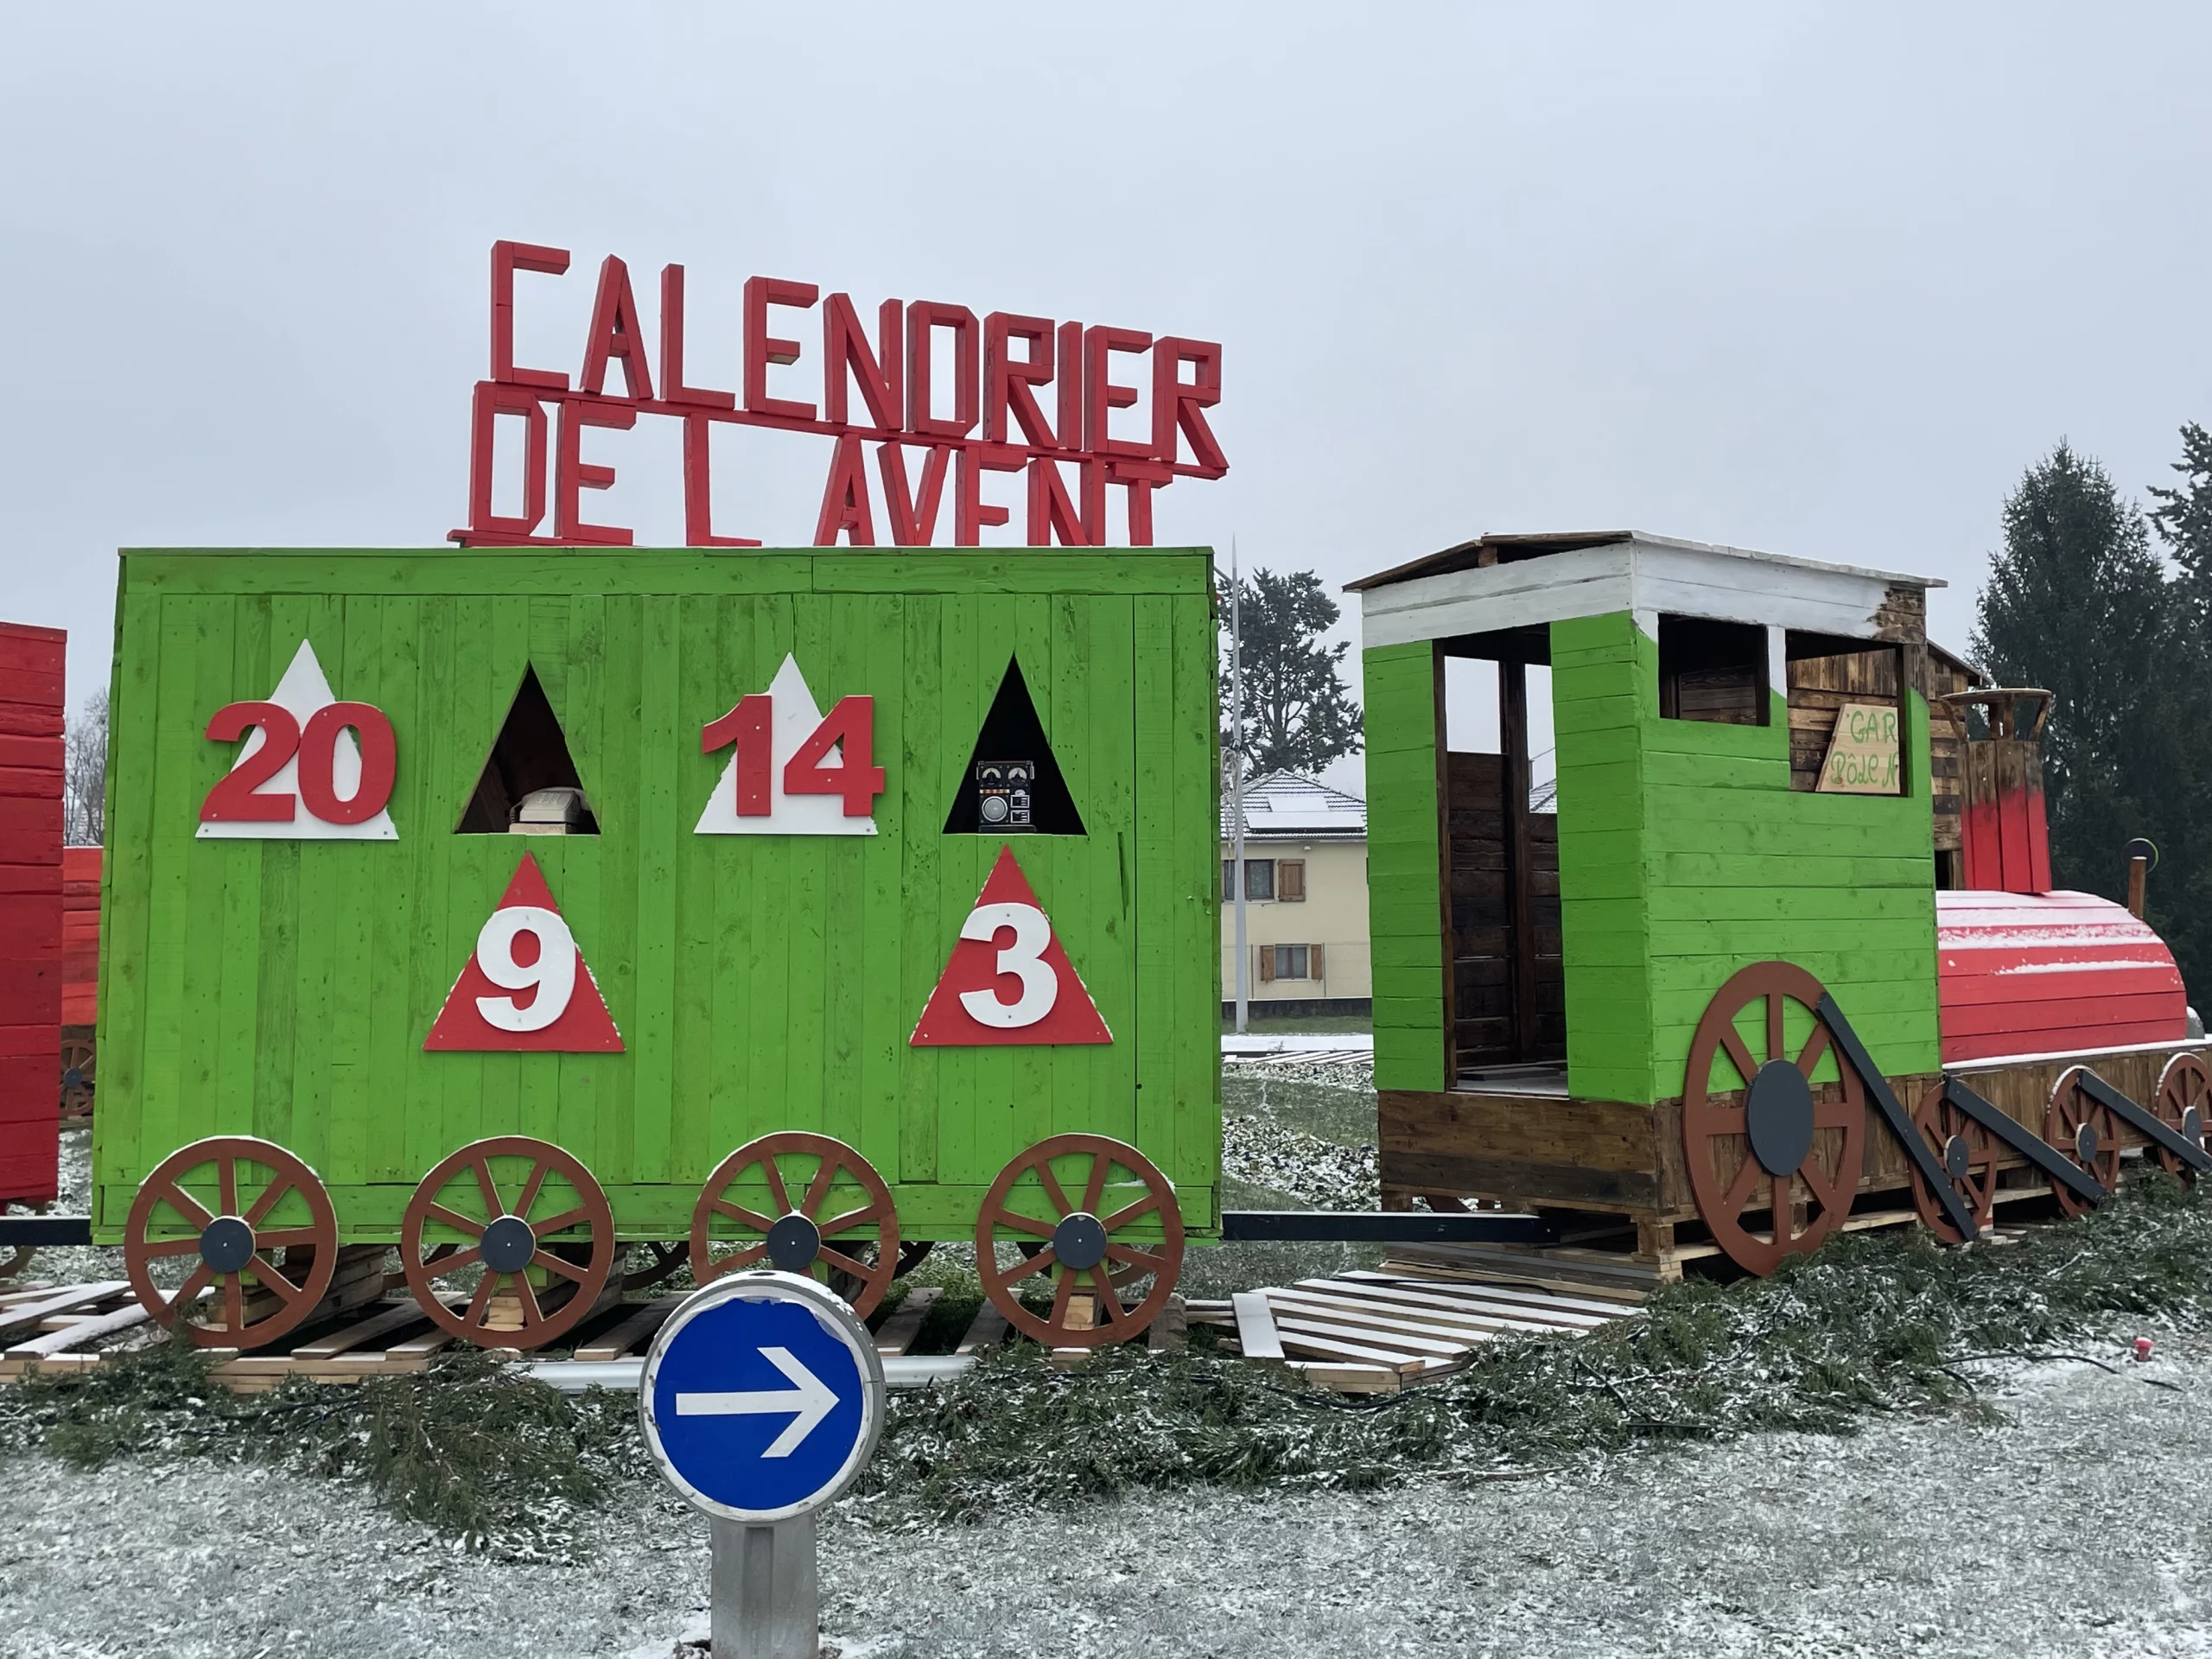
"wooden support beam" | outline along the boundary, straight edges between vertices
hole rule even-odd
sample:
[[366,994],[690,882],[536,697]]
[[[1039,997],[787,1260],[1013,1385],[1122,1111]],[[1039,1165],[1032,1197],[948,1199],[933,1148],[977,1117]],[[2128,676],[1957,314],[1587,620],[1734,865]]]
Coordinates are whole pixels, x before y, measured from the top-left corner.
[[1527,671],[1521,662],[1498,664],[1502,790],[1507,855],[1511,954],[1510,965],[1514,1059],[1524,1063],[1539,1055],[1539,1007],[1536,965],[1535,868],[1529,818],[1530,767]]

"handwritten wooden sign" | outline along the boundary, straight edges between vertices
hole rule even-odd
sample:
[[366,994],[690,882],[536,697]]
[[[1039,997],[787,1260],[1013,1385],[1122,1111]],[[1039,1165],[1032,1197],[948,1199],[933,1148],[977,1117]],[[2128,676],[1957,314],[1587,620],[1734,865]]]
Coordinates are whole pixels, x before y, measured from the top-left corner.
[[1881,704],[1850,702],[1840,707],[1817,785],[1817,791],[1895,795],[1902,793],[1901,749],[1898,709]]

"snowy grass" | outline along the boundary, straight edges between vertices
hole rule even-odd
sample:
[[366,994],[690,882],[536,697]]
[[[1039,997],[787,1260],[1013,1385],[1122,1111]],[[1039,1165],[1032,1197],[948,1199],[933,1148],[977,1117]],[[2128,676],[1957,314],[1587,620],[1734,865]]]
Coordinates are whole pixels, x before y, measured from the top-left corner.
[[[2102,1211],[2005,1243],[1947,1251],[1922,1233],[1840,1237],[1770,1279],[1669,1287],[1636,1316],[1582,1339],[1502,1339],[1439,1386],[1358,1402],[1302,1389],[1293,1372],[1216,1353],[1203,1330],[1183,1354],[1106,1350],[1071,1373],[1053,1372],[1035,1346],[1014,1344],[946,1389],[893,1395],[886,1437],[858,1508],[875,1523],[896,1527],[1179,1488],[1369,1491],[1420,1475],[1494,1479],[1643,1445],[1725,1440],[1772,1428],[1847,1434],[1875,1417],[1994,1410],[1977,1392],[1972,1362],[1981,1356],[2046,1354],[2063,1344],[2212,1325],[2212,1204],[2161,1175],[2145,1174]],[[340,1389],[294,1382],[268,1394],[237,1398],[210,1381],[197,1352],[166,1343],[86,1373],[65,1373],[0,1389],[0,1453],[37,1447],[83,1468],[128,1459],[164,1466],[210,1459],[364,1485],[394,1513],[518,1559],[561,1559],[590,1548],[591,1513],[618,1483],[646,1479],[629,1395],[566,1396],[527,1381],[480,1351],[454,1353],[428,1374]]]
[[1925,1234],[1844,1236],[1769,1279],[1668,1287],[1639,1315],[1581,1338],[1508,1338],[1486,1346],[1467,1369],[1437,1386],[1357,1402],[1303,1390],[1287,1369],[1221,1357],[1199,1346],[1175,1357],[1106,1350],[1074,1372],[1053,1373],[1035,1348],[1011,1348],[944,1392],[895,1400],[893,1425],[870,1478],[874,1506],[887,1518],[976,1518],[999,1505],[1057,1504],[1141,1491],[1198,1486],[1363,1491],[1423,1472],[1487,1478],[1643,1443],[1721,1440],[1770,1429],[1847,1434],[1876,1414],[1988,1410],[1966,1364],[1982,1357],[2038,1355],[2131,1317],[2136,1329],[2202,1329],[2212,1313],[2212,1205],[2161,1175],[2145,1175],[2105,1211],[2005,1244],[1945,1250]]

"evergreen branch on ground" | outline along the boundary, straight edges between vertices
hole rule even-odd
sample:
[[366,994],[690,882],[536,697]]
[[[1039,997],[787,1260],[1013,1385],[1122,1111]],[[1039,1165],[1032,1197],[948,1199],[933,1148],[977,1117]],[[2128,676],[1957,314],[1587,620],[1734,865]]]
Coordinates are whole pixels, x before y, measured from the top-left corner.
[[[2212,1324],[2212,1203],[2147,1170],[2102,1211],[2008,1241],[1947,1250],[1923,1233],[1842,1236],[1770,1279],[1668,1287],[1637,1314],[1583,1338],[1505,1338],[1479,1349],[1466,1369],[1434,1385],[1360,1401],[1309,1389],[1287,1367],[1236,1359],[1213,1349],[1203,1326],[1180,1354],[1109,1348],[1066,1374],[1026,1342],[992,1354],[950,1388],[893,1395],[883,1445],[856,1500],[859,1515],[881,1525],[906,1526],[1184,1488],[1370,1491],[1420,1477],[1483,1480],[1549,1470],[1588,1456],[1782,1430],[1848,1434],[1874,1414],[1989,1414],[1975,1362],[1991,1356],[2056,1357],[2120,1333],[2202,1330]],[[477,1350],[445,1356],[429,1373],[340,1387],[292,1380],[266,1394],[235,1397],[210,1377],[203,1355],[172,1341],[102,1364],[0,1386],[0,1452],[43,1452],[83,1469],[127,1458],[164,1465],[203,1458],[361,1484],[393,1514],[518,1559],[588,1553],[590,1514],[625,1483],[651,1482],[628,1395],[561,1395]]]

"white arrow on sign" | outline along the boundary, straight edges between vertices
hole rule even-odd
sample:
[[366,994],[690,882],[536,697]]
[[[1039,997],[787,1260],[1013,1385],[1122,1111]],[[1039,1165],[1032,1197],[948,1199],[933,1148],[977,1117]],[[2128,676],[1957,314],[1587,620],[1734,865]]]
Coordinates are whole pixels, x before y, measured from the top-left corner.
[[713,1392],[677,1392],[674,1399],[677,1416],[796,1413],[792,1421],[761,1455],[765,1458],[783,1458],[791,1454],[839,1403],[839,1397],[785,1348],[765,1345],[757,1351],[796,1385],[795,1389],[772,1391]]

